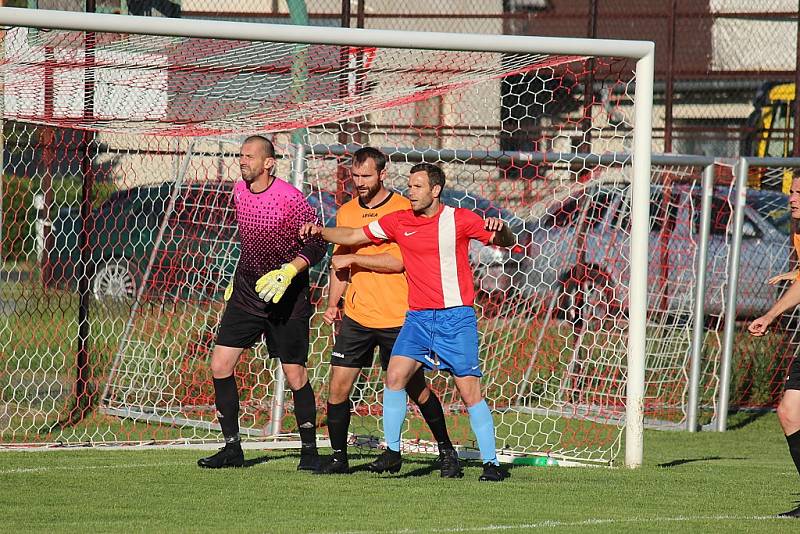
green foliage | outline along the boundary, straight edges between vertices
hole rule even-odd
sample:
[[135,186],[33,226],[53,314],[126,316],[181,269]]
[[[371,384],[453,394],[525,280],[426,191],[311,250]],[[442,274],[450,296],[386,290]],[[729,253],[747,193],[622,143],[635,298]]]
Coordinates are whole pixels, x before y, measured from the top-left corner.
[[[33,206],[34,194],[44,194],[42,180],[39,176],[30,177],[11,175],[7,175],[3,178],[2,191],[2,222],[3,226],[2,259],[15,262],[33,260],[35,252],[35,235],[34,224],[37,214]],[[52,202],[49,216],[54,217],[62,206],[78,206],[80,202],[82,182],[79,177],[59,177],[52,180]],[[97,206],[106,200],[117,188],[113,183],[100,182],[94,184],[93,195],[93,206]]]
[[741,330],[737,331],[735,335],[731,375],[731,403],[741,407],[756,406],[769,406],[776,405],[782,395],[784,382],[789,361],[781,361],[780,356],[790,359],[794,352],[793,347],[785,346],[787,338],[791,338],[792,329],[787,331],[786,326],[776,326],[763,337],[756,338]]
[[35,216],[32,206],[33,195],[31,191],[30,179],[13,176],[7,176],[3,178],[2,191],[2,241],[0,249],[2,259],[8,261],[25,261],[34,249],[32,226]]

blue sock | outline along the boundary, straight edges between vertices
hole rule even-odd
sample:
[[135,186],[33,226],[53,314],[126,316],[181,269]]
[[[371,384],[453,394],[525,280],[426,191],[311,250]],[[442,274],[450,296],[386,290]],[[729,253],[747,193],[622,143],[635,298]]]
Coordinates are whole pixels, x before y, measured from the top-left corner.
[[477,440],[480,452],[482,463],[491,463],[499,465],[496,455],[495,431],[492,416],[488,406],[483,399],[480,402],[468,408],[471,426]]
[[407,395],[405,389],[397,390],[392,390],[384,386],[383,399],[383,418],[384,438],[389,449],[399,453],[400,449],[400,444],[401,434],[407,410]]

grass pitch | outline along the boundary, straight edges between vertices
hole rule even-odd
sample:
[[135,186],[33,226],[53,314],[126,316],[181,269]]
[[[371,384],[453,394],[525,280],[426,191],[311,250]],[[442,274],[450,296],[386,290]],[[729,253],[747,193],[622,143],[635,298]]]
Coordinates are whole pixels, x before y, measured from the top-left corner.
[[295,452],[246,450],[249,467],[215,471],[200,470],[194,463],[205,451],[181,449],[129,451],[94,449],[39,452],[0,452],[0,511],[5,532],[303,532],[413,533],[422,532],[523,532],[533,530],[561,532],[800,532],[800,520],[774,518],[774,513],[791,509],[800,496],[800,485],[774,414],[756,415],[741,414],[732,418],[727,433],[646,432],[644,466],[639,470],[595,468],[513,467],[512,478],[500,484],[478,483],[479,465],[470,463],[462,480],[441,480],[431,457],[409,455],[399,475],[374,475],[361,469],[375,454],[352,451],[351,464],[357,471],[349,476],[319,476],[295,471],[299,455]]

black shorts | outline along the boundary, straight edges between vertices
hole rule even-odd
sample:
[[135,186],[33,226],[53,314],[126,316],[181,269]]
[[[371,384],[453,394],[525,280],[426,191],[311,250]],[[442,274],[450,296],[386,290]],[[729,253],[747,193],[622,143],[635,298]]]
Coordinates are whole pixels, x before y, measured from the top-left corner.
[[800,357],[795,357],[790,364],[785,383],[784,390],[800,390]]
[[331,361],[332,366],[355,368],[371,367],[373,364],[375,347],[379,349],[382,370],[387,370],[393,345],[400,331],[400,327],[386,328],[368,328],[351,319],[345,315],[342,320],[340,326],[332,352]]
[[250,348],[264,335],[270,357],[277,358],[283,363],[306,365],[309,351],[309,318],[265,318],[247,312],[237,307],[228,305],[225,310],[219,326],[216,343],[223,346],[238,348]]

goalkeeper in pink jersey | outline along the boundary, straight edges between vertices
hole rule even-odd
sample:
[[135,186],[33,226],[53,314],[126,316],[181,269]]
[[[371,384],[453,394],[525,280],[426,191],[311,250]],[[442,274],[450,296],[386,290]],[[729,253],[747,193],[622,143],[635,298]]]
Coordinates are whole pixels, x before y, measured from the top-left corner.
[[468,259],[469,241],[474,238],[486,244],[509,246],[515,243],[514,235],[502,220],[494,218],[483,219],[472,211],[443,205],[439,199],[445,183],[444,172],[434,164],[420,163],[411,168],[408,195],[412,209],[390,213],[362,228],[324,228],[314,223],[306,223],[301,231],[303,236],[321,235],[324,240],[343,245],[357,245],[390,241],[397,242],[403,256],[409,288],[409,310],[393,348],[388,367],[383,399],[383,424],[387,450],[368,467],[374,472],[398,472],[401,467],[400,441],[407,408],[406,384],[419,368],[448,371],[452,376],[469,413],[471,426],[476,436],[483,465],[482,481],[501,481],[509,475],[497,461],[494,425],[490,410],[481,393],[477,322],[474,310],[474,280]]
[[325,243],[319,238],[300,239],[299,230],[305,224],[319,222],[315,213],[300,191],[272,174],[275,164],[273,144],[261,135],[246,138],[240,150],[240,167],[243,179],[234,186],[234,196],[241,252],[232,283],[225,292],[226,306],[211,359],[211,366],[218,417],[226,445],[217,454],[198,460],[198,466],[208,468],[238,467],[245,464],[239,434],[239,399],[234,370],[243,350],[252,346],[264,335],[270,356],[279,359],[294,401],[294,410],[302,443],[299,470],[315,470],[319,464],[316,443],[316,406],[314,393],[310,385],[306,368],[309,346],[309,323],[313,310],[310,300],[308,268],[321,260],[326,251]]

